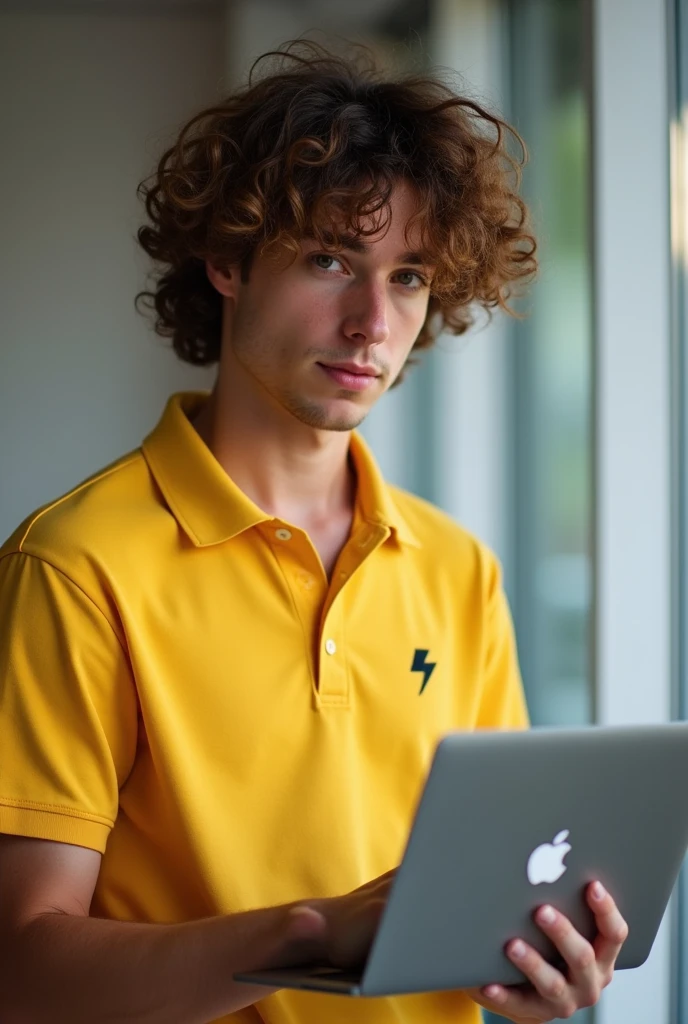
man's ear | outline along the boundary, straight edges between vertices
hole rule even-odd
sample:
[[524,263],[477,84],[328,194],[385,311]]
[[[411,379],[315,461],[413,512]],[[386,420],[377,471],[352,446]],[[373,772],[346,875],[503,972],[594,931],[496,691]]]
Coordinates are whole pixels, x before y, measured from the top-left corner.
[[227,298],[236,298],[236,283],[239,276],[239,272],[237,267],[231,267],[221,268],[206,260],[205,264],[207,276],[211,283],[220,294]]

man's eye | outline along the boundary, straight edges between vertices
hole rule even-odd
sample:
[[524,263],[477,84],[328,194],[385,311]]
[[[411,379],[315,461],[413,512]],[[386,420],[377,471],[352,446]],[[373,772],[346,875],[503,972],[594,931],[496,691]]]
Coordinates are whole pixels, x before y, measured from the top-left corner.
[[334,257],[326,254],[313,254],[310,258],[311,260],[319,269],[328,270],[332,269],[332,264],[337,264],[342,265]]
[[404,272],[400,272],[397,276],[401,284],[406,287],[415,288],[419,289],[426,286],[427,282],[419,273],[415,272],[406,271]]

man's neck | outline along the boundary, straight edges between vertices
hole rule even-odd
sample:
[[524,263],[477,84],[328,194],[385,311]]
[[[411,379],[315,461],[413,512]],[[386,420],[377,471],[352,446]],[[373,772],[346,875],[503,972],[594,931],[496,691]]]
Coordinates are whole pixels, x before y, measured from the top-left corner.
[[350,436],[348,432],[316,431],[297,422],[285,429],[277,429],[268,417],[236,416],[232,403],[221,400],[217,387],[193,420],[194,427],[233,482],[263,511],[302,528],[314,538],[334,523],[351,522],[355,498],[355,472],[348,456]]

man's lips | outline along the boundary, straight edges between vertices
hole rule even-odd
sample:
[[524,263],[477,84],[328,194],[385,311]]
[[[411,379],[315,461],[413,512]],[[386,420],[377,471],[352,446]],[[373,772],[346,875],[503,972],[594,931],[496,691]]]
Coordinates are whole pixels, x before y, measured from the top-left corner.
[[362,366],[355,364],[325,364],[321,362],[317,363],[328,375],[332,379],[343,388],[354,391],[362,391],[371,385],[380,375],[376,368],[368,365]]

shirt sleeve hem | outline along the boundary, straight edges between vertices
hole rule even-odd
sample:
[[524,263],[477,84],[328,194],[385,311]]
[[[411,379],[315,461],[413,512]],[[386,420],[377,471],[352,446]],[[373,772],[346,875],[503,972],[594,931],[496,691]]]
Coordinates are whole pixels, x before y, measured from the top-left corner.
[[92,849],[103,855],[112,826],[80,816],[73,816],[66,812],[7,805],[0,799],[0,833],[66,843]]

